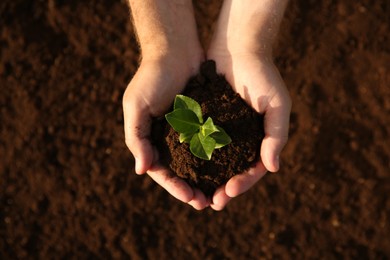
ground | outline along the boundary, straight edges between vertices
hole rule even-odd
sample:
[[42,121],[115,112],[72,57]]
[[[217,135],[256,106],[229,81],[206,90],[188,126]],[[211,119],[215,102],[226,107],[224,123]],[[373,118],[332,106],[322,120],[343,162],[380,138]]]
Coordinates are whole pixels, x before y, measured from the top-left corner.
[[[49,1],[3,0],[0,6],[0,259],[30,258],[49,259],[53,258],[206,259],[358,259],[386,259],[390,257],[389,217],[390,213],[390,87],[390,27],[390,5],[388,1],[350,0],[290,1],[274,51],[275,61],[289,89],[293,102],[289,141],[282,155],[282,165],[280,173],[267,175],[249,191],[231,202],[223,212],[208,210],[199,212],[178,201],[147,177],[134,174],[133,158],[124,143],[121,99],[125,88],[137,68],[139,56],[126,1]],[[194,1],[202,44],[207,45],[222,0]]]

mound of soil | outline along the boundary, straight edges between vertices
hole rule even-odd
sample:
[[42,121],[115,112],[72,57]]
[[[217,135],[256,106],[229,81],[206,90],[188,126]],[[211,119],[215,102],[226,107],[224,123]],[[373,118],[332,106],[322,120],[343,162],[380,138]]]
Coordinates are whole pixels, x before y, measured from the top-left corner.
[[232,139],[232,143],[214,151],[211,160],[203,160],[194,156],[190,151],[188,143],[179,143],[179,134],[164,120],[158,120],[159,126],[154,129],[155,134],[154,138],[160,152],[163,164],[170,168],[176,175],[187,181],[190,185],[203,191],[206,196],[212,196],[216,189],[227,182],[230,178],[247,170],[259,160],[259,153],[261,141],[264,137],[263,116],[259,114],[246,103],[232,88],[226,80],[223,75],[218,75],[216,71],[216,65],[214,61],[209,60],[202,64],[198,75],[189,80],[183,94],[192,98],[200,104],[205,119],[211,117],[215,124],[223,128]]

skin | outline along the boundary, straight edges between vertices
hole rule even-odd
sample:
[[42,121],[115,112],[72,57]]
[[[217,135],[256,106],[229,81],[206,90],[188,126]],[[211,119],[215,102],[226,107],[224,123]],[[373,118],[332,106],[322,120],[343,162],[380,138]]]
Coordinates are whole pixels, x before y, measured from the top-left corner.
[[229,180],[227,184],[217,190],[210,207],[216,210],[222,209],[230,200],[246,191],[268,172],[275,172],[279,171],[279,156],[288,138],[289,117],[291,109],[291,99],[280,75],[272,60],[272,46],[275,39],[288,1],[284,0],[265,0],[261,1],[241,0],[225,0],[221,12],[213,39],[207,54],[208,58],[216,61],[218,73],[223,73],[234,89],[249,104],[258,112],[265,115],[265,137],[262,143],[260,154],[262,159],[256,166],[244,174],[238,175]]
[[265,131],[266,135],[261,147],[261,161],[247,172],[234,177],[216,191],[212,199],[208,199],[199,190],[191,188],[187,183],[175,176],[167,169],[161,166],[158,161],[158,152],[151,144],[149,139],[152,117],[165,115],[176,95],[182,91],[189,78],[197,73],[201,62],[205,60],[204,53],[198,39],[192,4],[189,0],[129,0],[132,16],[141,48],[142,58],[139,69],[126,89],[123,99],[126,143],[136,160],[136,174],[146,173],[173,196],[199,210],[209,206],[215,210],[222,210],[231,199],[245,192],[269,171],[274,172],[279,171],[279,156],[288,138],[288,130],[291,101],[287,90],[279,73],[272,60],[272,45],[277,33],[287,2],[286,0],[265,0],[261,1],[245,0],[225,0],[218,21],[216,30],[207,53],[207,58],[216,60],[218,72],[224,74],[231,85],[257,112],[265,114]]

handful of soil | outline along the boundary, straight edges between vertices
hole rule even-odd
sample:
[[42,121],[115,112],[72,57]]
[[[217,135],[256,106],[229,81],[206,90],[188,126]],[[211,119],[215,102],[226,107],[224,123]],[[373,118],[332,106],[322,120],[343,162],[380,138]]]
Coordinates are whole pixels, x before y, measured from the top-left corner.
[[189,96],[195,100],[201,105],[203,117],[206,118],[211,117],[215,124],[223,128],[231,138],[232,142],[228,145],[214,151],[211,160],[203,160],[194,156],[190,151],[188,143],[179,143],[179,135],[164,119],[155,119],[153,125],[153,140],[159,151],[161,163],[168,168],[175,174],[186,181],[191,186],[199,189],[208,197],[212,196],[216,189],[227,182],[233,176],[244,172],[255,165],[259,158],[260,145],[264,137],[263,116],[259,114],[252,108],[235,92],[223,76],[216,73],[216,65],[214,61],[210,60],[202,64],[198,75],[190,79],[182,95]]

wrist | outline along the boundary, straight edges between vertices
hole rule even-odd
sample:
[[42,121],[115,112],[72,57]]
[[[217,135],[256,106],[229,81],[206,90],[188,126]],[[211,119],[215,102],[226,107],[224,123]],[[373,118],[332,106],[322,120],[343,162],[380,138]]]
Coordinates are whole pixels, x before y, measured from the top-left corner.
[[272,57],[272,42],[266,41],[262,41],[256,38],[252,39],[248,38],[242,40],[243,37],[238,36],[231,39],[224,40],[224,43],[217,40],[212,42],[208,51],[208,56],[212,55],[223,56],[250,56],[255,55],[259,57],[269,58]]
[[288,0],[265,0],[261,1],[243,0],[238,1],[230,0],[225,0],[218,21],[216,32],[209,49],[223,50],[230,53],[243,53],[241,52],[257,53],[268,56],[272,53],[272,46],[276,37]]
[[204,60],[204,55],[203,51],[200,47],[197,49],[193,49],[190,51],[183,49],[173,48],[169,48],[162,50],[156,51],[144,52],[144,54],[141,58],[141,67],[146,66],[156,66],[166,71],[171,71],[172,74],[180,74],[186,77],[196,74],[202,61]]
[[197,33],[196,24],[193,12],[192,0],[174,0],[170,1],[162,0],[130,0],[130,4],[132,11],[133,23],[135,27],[143,59],[159,59],[173,54],[180,57],[189,56],[184,53],[194,51],[199,53],[200,45]]
[[193,41],[186,44],[179,44],[166,42],[162,43],[156,42],[140,46],[141,52],[141,61],[148,60],[169,60],[171,59],[184,62],[189,62],[203,58],[204,53],[198,40]]
[[205,56],[203,49],[200,44],[194,43],[186,46],[173,44],[171,45],[159,45],[155,44],[146,46],[141,46],[141,51],[140,60],[141,64],[161,64],[161,66],[166,66],[177,69],[175,71],[186,71],[185,75],[189,73],[189,74],[193,75],[197,73],[199,68],[200,63],[204,60]]

